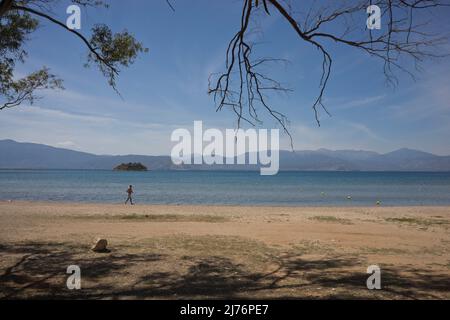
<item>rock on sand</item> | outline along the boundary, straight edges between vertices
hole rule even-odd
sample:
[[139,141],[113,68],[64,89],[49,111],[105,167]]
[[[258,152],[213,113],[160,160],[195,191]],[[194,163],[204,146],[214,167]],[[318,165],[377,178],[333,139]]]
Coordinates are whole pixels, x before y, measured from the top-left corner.
[[99,238],[94,242],[96,243],[92,246],[91,250],[97,252],[106,252],[108,251],[107,246],[107,241],[108,240]]

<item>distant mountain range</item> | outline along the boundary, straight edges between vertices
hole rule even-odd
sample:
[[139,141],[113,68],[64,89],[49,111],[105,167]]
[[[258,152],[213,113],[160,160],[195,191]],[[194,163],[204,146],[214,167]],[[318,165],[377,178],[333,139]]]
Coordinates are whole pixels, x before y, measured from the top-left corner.
[[[257,170],[260,166],[252,165],[173,165],[170,156],[118,155],[98,155],[66,149],[52,147],[47,145],[31,143],[21,143],[11,140],[0,140],[0,168],[5,169],[102,169],[111,170],[120,163],[139,162],[143,164],[150,170]],[[311,170],[336,171],[450,171],[450,156],[439,156],[421,151],[403,148],[392,152],[382,154],[370,151],[356,150],[335,150],[321,149],[313,151],[280,151],[280,170],[307,171]]]

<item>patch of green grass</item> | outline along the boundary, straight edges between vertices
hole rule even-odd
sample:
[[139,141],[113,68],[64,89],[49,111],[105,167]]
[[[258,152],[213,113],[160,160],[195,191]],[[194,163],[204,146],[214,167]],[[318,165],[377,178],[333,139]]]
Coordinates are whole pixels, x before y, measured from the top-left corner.
[[251,265],[257,266],[272,260],[279,252],[276,248],[270,247],[262,242],[237,236],[218,236],[207,235],[201,236],[177,235],[175,236],[167,236],[145,239],[144,244],[146,250],[157,252],[164,254],[168,253],[173,256],[202,257],[209,257],[218,256],[225,257],[244,262]]
[[224,222],[229,220],[223,216],[209,215],[188,215],[166,214],[129,214],[127,215],[120,216],[117,218],[124,220],[141,220],[159,222]]
[[391,222],[410,225],[415,225],[424,228],[425,230],[429,227],[437,226],[441,226],[445,228],[449,227],[450,223],[450,221],[446,219],[440,219],[434,218],[430,219],[411,217],[401,217],[397,218],[385,218],[386,222]]
[[365,247],[361,248],[361,253],[366,254],[372,254],[391,255],[395,255],[410,254],[411,252],[407,250],[403,249],[395,248],[378,248],[368,247]]
[[319,241],[305,240],[303,240],[293,245],[290,251],[290,253],[299,254],[324,254],[333,253],[336,251],[336,247],[333,246]]
[[333,216],[314,216],[309,218],[310,220],[314,220],[322,222],[338,223],[343,224],[349,225],[354,224],[348,219],[340,218]]
[[122,220],[127,221],[138,221],[161,222],[207,222],[216,223],[229,221],[230,219],[227,217],[216,215],[200,215],[193,214],[189,215],[177,214],[144,214],[130,213],[132,214],[118,215],[104,215],[106,214],[98,215],[80,215],[62,216],[62,218],[67,217],[74,219],[89,220],[107,220],[118,221]]

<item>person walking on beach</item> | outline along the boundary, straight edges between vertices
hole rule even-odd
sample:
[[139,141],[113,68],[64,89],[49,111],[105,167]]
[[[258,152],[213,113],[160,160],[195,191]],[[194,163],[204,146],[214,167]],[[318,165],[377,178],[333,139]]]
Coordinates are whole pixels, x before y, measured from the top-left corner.
[[129,200],[130,202],[130,204],[133,205],[132,196],[133,190],[132,185],[129,185],[128,190],[127,188],[127,192],[128,196],[125,202],[126,205]]

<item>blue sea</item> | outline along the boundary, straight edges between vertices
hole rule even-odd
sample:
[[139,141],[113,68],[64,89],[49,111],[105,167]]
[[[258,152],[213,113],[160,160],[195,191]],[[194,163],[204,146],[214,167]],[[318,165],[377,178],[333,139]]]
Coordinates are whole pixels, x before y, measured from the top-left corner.
[[394,206],[425,205],[450,205],[450,173],[408,172],[281,172],[274,176],[262,176],[256,171],[169,171],[123,172],[96,170],[0,170],[0,200],[27,200],[98,203],[119,203],[125,200],[128,184],[133,185],[135,202],[139,204],[202,204],[295,206],[373,206],[378,200],[383,205]]

